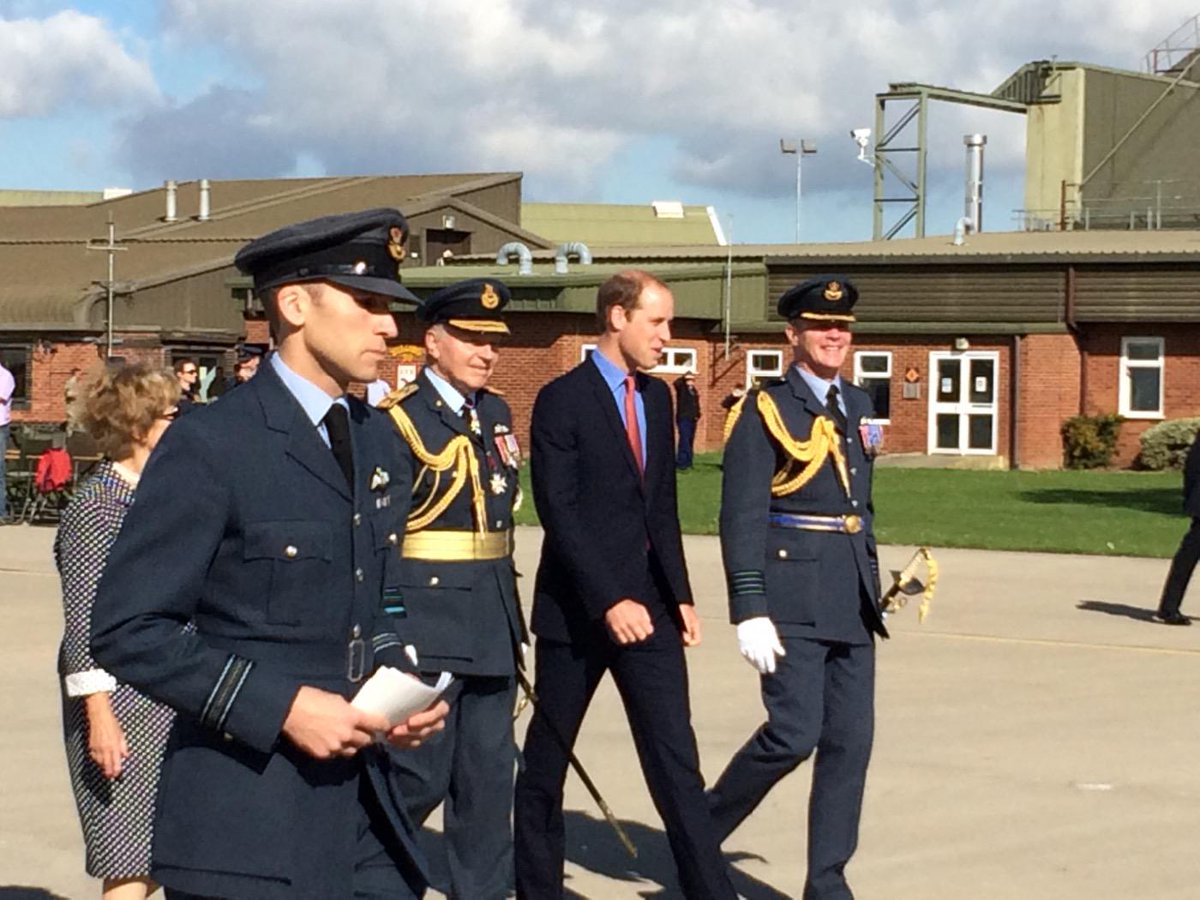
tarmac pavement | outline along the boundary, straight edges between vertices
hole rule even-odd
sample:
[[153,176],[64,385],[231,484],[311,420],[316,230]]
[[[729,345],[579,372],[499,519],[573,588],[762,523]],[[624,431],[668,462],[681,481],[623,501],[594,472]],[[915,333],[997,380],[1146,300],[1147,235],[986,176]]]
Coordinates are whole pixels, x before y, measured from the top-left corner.
[[[1148,620],[1165,576],[1167,560],[935,550],[941,573],[931,615],[922,626],[911,608],[889,619],[893,639],[879,646],[876,746],[867,788],[860,847],[847,872],[858,900],[1189,899],[1200,895],[1200,857],[1190,845],[1200,821],[1200,769],[1191,759],[1200,743],[1197,677],[1200,667],[1200,628],[1167,628]],[[14,526],[0,528],[0,782],[0,898],[96,898],[100,885],[83,874],[83,849],[65,768],[55,661],[61,630],[60,594],[51,556],[53,528]],[[640,857],[630,860],[573,775],[568,781],[568,888],[572,896],[591,898],[678,897],[669,849],[643,783],[617,693],[606,679],[591,708],[576,750],[637,845]],[[684,541],[706,640],[689,653],[693,716],[706,777],[711,780],[762,720],[756,677],[738,655],[733,630],[727,621],[717,540],[691,536]],[[800,897],[804,879],[805,810],[811,766],[805,765],[781,784],[725,845],[740,893],[751,900]],[[522,528],[516,556],[530,595],[540,532]],[[882,547],[884,567],[900,568],[913,549]]]

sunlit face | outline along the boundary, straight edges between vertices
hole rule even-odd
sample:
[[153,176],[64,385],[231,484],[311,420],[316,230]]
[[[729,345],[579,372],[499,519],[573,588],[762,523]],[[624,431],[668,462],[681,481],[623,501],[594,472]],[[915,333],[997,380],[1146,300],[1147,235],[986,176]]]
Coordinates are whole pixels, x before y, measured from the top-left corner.
[[179,410],[177,406],[173,406],[156,417],[144,438],[137,442],[144,445],[147,451],[153,451],[167,429],[178,415]]
[[836,376],[843,365],[852,342],[850,323],[799,319],[791,320],[786,327],[786,335],[793,348],[794,359],[797,364],[824,379],[831,380]]
[[353,292],[329,283],[307,283],[281,287],[278,299],[280,317],[288,331],[280,340],[279,352],[285,363],[295,371],[334,394],[344,392],[352,380],[368,384],[377,377],[378,365],[387,356],[387,342],[397,336],[398,330],[386,296],[363,292]]
[[486,385],[493,374],[499,356],[497,340],[501,335],[471,331],[444,324],[437,324],[428,329],[425,335],[425,346],[431,367],[461,393],[465,395],[473,393]]
[[177,376],[181,387],[185,392],[190,390],[196,383],[198,379],[198,367],[193,363],[187,363],[178,371]]
[[609,313],[610,328],[616,332],[618,348],[629,367],[644,370],[652,369],[659,363],[665,346],[670,340],[670,323],[673,319],[674,301],[670,290],[652,283],[647,283],[640,294],[638,306],[627,314],[621,306],[614,306]]

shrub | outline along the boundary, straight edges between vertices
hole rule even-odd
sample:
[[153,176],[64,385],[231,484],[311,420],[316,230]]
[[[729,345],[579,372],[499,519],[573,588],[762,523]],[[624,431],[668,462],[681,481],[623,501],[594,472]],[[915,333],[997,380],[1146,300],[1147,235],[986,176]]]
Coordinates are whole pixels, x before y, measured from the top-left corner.
[[1115,452],[1121,424],[1124,420],[1117,414],[1090,415],[1075,416],[1063,423],[1061,431],[1063,437],[1065,464],[1070,469],[1084,469],[1108,466]]
[[1141,447],[1139,462],[1142,467],[1152,470],[1182,469],[1187,454],[1200,428],[1200,419],[1195,417],[1161,422],[1146,430],[1140,437]]

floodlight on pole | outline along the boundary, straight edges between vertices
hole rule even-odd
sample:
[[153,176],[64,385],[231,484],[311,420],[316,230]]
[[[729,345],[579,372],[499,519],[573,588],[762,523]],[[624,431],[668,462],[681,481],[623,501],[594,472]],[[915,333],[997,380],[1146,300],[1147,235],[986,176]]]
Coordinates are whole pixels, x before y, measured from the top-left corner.
[[780,138],[780,152],[785,155],[792,154],[796,155],[796,187],[795,210],[795,240],[798,245],[801,240],[802,180],[802,161],[804,156],[816,154],[817,150],[815,142],[803,139],[792,140]]

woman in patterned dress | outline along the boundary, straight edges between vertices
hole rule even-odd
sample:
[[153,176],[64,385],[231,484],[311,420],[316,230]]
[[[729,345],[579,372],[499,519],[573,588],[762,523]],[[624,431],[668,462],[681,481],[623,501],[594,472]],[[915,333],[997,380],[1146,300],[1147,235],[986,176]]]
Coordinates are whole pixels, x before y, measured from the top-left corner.
[[139,475],[162,434],[178,411],[179,387],[173,374],[134,364],[114,372],[100,371],[86,386],[74,412],[79,425],[91,433],[105,458],[79,487],[62,517],[55,545],[56,561],[62,581],[65,627],[59,662],[63,693],[63,719],[67,761],[86,846],[86,872],[103,880],[103,900],[142,900],[158,887],[149,878],[153,818],[159,769],[174,714],[98,668],[89,651],[91,609],[107,557],[133,498]]

